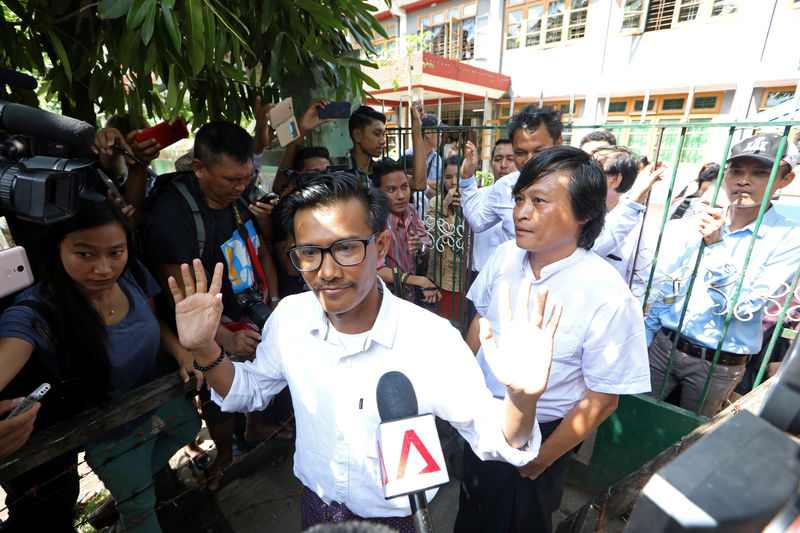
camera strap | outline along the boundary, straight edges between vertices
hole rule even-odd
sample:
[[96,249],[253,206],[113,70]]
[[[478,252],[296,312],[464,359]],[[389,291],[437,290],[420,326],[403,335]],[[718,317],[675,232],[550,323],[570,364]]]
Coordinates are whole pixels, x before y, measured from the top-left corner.
[[251,239],[249,235],[238,208],[235,201],[232,206],[237,227],[237,231],[244,242],[247,249],[249,258],[256,276],[256,281],[266,301],[269,297],[267,281]]

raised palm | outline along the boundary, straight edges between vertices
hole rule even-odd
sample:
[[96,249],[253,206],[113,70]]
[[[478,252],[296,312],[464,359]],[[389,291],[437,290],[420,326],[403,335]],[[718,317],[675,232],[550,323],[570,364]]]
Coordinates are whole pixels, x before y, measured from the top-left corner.
[[512,393],[539,396],[546,390],[552,360],[553,340],[561,316],[562,308],[560,304],[554,305],[547,325],[543,327],[544,314],[546,307],[547,289],[541,288],[537,294],[534,309],[530,312],[531,280],[526,280],[521,283],[513,312],[510,303],[510,287],[504,283],[499,287],[499,317],[502,334],[498,344],[487,319],[480,319],[480,338],[485,358],[495,376]]
[[205,272],[200,259],[194,259],[193,263],[194,277],[192,277],[190,268],[188,264],[181,264],[181,273],[185,294],[178,285],[174,277],[170,276],[167,281],[175,303],[176,323],[179,340],[184,347],[190,350],[194,350],[203,348],[214,342],[214,338],[221,316],[223,308],[220,290],[222,281],[223,267],[221,263],[216,264],[211,284],[208,290]]

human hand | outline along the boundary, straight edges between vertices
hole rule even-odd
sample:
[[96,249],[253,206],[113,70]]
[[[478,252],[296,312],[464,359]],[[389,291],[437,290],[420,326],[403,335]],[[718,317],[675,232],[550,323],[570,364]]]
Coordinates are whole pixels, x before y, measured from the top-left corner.
[[41,406],[38,402],[26,411],[9,420],[4,419],[6,415],[25,399],[21,397],[11,400],[4,400],[0,401],[0,458],[4,458],[10,455],[19,449],[28,439],[33,429],[34,421]]
[[454,187],[448,191],[443,202],[445,210],[450,206],[456,208],[460,207],[460,192],[458,192],[458,188]]
[[410,106],[411,120],[411,128],[421,128],[422,126],[421,117],[423,113],[423,105],[421,101],[416,101]]
[[269,103],[262,107],[261,104],[261,97],[257,96],[255,101],[254,110],[255,119],[256,119],[254,146],[254,153],[259,154],[268,146],[270,145],[274,137],[274,130],[269,123],[269,112],[277,105],[273,103]]
[[100,166],[107,171],[115,176],[119,176],[125,174],[125,159],[120,153],[112,148],[116,144],[131,153],[131,148],[122,134],[117,128],[103,128],[96,133],[94,143],[90,148],[94,154],[99,155]]
[[538,457],[532,461],[521,467],[518,467],[518,471],[521,476],[534,480],[543,473],[545,469],[551,465],[546,464]]
[[413,230],[408,233],[408,245],[409,253],[416,254],[420,252],[422,247],[422,243],[420,237]]
[[438,287],[429,279],[423,276],[414,276],[417,286],[420,287],[424,303],[436,304],[441,298],[441,293]]
[[231,331],[221,325],[216,335],[216,340],[226,348],[231,354],[249,358],[253,356],[261,339],[261,335],[257,332],[247,328],[235,331]]
[[707,246],[721,242],[723,238],[722,231],[725,221],[721,209],[709,207],[707,210],[701,212],[696,215],[698,228]]
[[638,175],[628,195],[631,201],[642,204],[646,201],[647,195],[654,184],[662,179],[668,167],[661,161],[648,164]]
[[470,141],[465,142],[465,156],[461,168],[461,179],[468,179],[475,174],[478,164],[478,154],[476,146]]
[[187,350],[180,350],[180,353],[174,356],[178,365],[178,371],[184,383],[188,383],[192,374],[196,377],[196,390],[200,392],[204,379],[203,373],[199,370],[195,369],[193,365],[194,356]]
[[316,98],[304,113],[300,120],[299,126],[301,135],[301,139],[309,132],[321,125],[332,121],[334,119],[319,119],[319,110],[331,103],[331,100],[326,98]]
[[219,351],[215,344],[214,339],[222,313],[222,296],[220,292],[222,282],[223,268],[222,263],[216,263],[211,285],[206,291],[206,278],[202,263],[199,259],[193,259],[194,279],[193,280],[188,264],[181,264],[181,272],[184,290],[181,290],[173,276],[168,277],[168,284],[175,303],[176,324],[179,340],[184,347],[190,350],[202,350]]
[[[136,140],[136,136],[142,133],[145,131],[140,129],[131,131],[126,138],[127,142],[130,147],[129,151],[144,163],[148,165],[154,160],[158,158],[160,154],[161,145],[157,142],[155,138],[146,139],[140,142]],[[129,164],[133,164],[133,161],[129,161]]]
[[265,218],[270,216],[278,202],[277,198],[274,199],[267,202],[256,201],[248,206],[249,211],[258,219]]
[[533,310],[530,313],[531,280],[525,280],[520,284],[513,313],[510,301],[510,287],[505,283],[501,284],[499,291],[499,317],[502,334],[499,345],[494,337],[490,323],[483,317],[480,321],[480,338],[485,358],[498,381],[506,387],[508,393],[538,398],[543,394],[547,386],[552,359],[553,339],[563,310],[561,304],[555,304],[552,309],[550,318],[546,326],[542,328],[548,292],[546,288],[539,288]]

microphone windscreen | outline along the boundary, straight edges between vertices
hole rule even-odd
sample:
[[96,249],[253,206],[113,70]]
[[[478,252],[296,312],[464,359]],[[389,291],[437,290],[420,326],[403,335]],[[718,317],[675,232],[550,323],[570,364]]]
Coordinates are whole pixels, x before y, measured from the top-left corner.
[[56,114],[43,110],[19,104],[4,102],[0,102],[0,128],[15,133],[47,139],[78,148],[88,148],[93,144],[95,136],[95,128],[87,123],[77,119]]
[[384,374],[379,380],[376,392],[378,409],[381,421],[385,422],[418,415],[418,404],[413,386],[409,379],[402,373],[398,371],[391,371]]

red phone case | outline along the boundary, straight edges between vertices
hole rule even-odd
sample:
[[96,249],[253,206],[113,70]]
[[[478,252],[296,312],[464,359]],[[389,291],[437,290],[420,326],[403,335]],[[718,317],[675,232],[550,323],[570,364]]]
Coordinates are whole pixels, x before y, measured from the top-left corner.
[[181,117],[177,117],[173,124],[170,125],[168,120],[154,126],[145,130],[141,134],[134,136],[138,143],[151,138],[155,139],[162,149],[176,142],[181,139],[188,137],[188,131],[185,123]]

